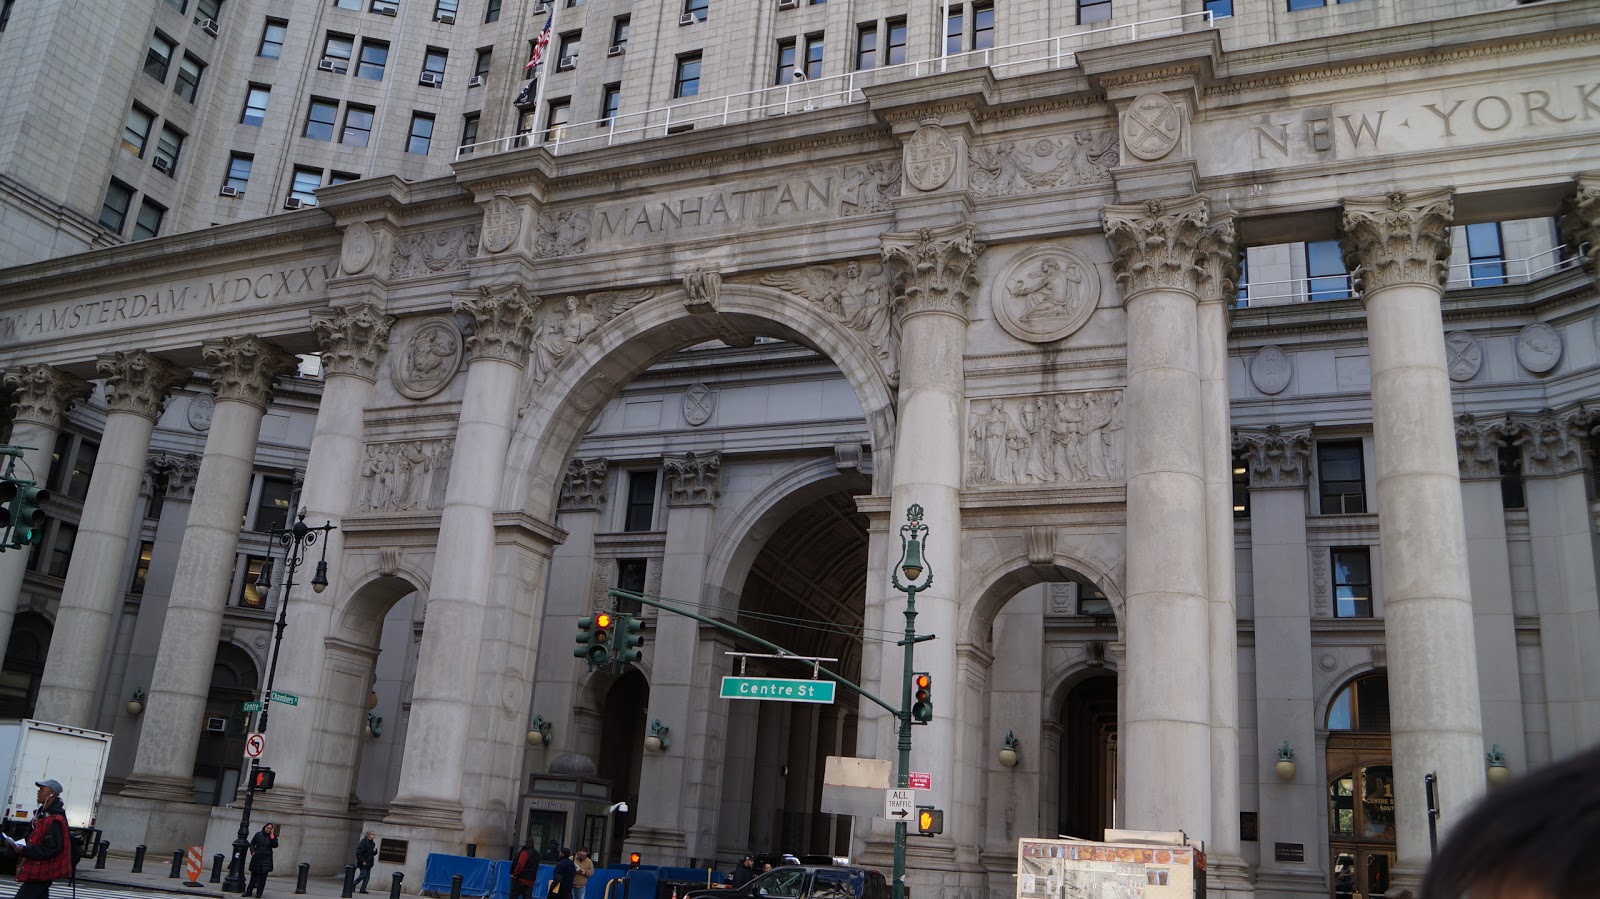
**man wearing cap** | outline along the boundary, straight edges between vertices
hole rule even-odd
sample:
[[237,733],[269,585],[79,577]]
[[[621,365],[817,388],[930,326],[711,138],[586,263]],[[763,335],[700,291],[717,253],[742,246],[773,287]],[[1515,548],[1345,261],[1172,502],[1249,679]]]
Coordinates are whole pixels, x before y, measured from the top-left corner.
[[745,855],[732,874],[731,884],[736,889],[742,887],[755,877],[758,873],[755,868],[753,856]]
[[63,788],[58,780],[48,779],[36,782],[38,807],[25,840],[17,841],[6,835],[5,841],[17,851],[20,858],[16,874],[20,886],[15,895],[16,899],[47,899],[51,882],[72,875],[70,838],[63,805],[60,798]]

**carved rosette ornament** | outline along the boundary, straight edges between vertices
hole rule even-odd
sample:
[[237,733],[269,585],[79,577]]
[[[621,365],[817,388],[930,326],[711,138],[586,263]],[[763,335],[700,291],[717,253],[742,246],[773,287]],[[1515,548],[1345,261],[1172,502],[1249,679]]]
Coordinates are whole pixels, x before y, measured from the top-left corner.
[[42,363],[6,370],[3,376],[3,384],[11,393],[12,418],[16,421],[29,421],[56,428],[67,411],[90,395],[93,386],[83,379]]
[[1442,288],[1447,277],[1453,202],[1451,190],[1443,189],[1422,193],[1393,192],[1384,197],[1348,199],[1343,202],[1341,248],[1356,291],[1365,298],[1387,287],[1404,284],[1418,284]]
[[190,371],[159,358],[143,350],[119,351],[99,356],[96,361],[96,369],[105,381],[105,394],[110,411],[129,412],[154,420],[158,418],[171,391],[186,384],[190,377]]
[[1200,243],[1209,237],[1210,226],[1207,201],[1202,197],[1193,196],[1180,200],[1149,200],[1138,204],[1107,206],[1102,209],[1102,225],[1113,254],[1113,269],[1127,299],[1149,290],[1177,290],[1197,295],[1206,275],[1200,263]]
[[1464,413],[1456,418],[1456,435],[1460,476],[1462,480],[1496,479],[1500,477],[1499,459],[1500,449],[1504,445],[1508,422],[1504,419],[1479,420],[1473,413]]
[[257,337],[223,337],[202,343],[202,359],[216,370],[214,389],[216,399],[243,402],[264,409],[270,400],[272,384],[281,375],[295,371],[299,362],[295,356]]
[[322,362],[327,375],[350,375],[375,383],[377,368],[387,347],[390,330],[395,320],[372,303],[358,303],[312,313],[312,324],[322,349]]
[[159,488],[166,499],[185,502],[192,500],[201,459],[197,454],[155,454],[148,458],[146,473],[153,490]]
[[1579,175],[1575,192],[1567,201],[1560,223],[1563,240],[1568,247],[1577,248],[1587,245],[1589,249],[1584,260],[1586,267],[1592,272],[1600,268],[1600,173],[1591,172]]
[[1202,276],[1201,283],[1201,300],[1206,301],[1219,301],[1230,303],[1235,299],[1240,272],[1240,251],[1234,217],[1232,213],[1211,217],[1209,227],[1199,242],[1199,262]]
[[1312,442],[1309,427],[1285,429],[1276,424],[1260,430],[1235,429],[1233,446],[1236,453],[1244,457],[1248,471],[1250,489],[1302,488],[1308,485]]
[[1585,457],[1580,439],[1589,427],[1588,416],[1580,411],[1566,412],[1545,409],[1532,416],[1513,416],[1508,430],[1514,429],[1516,435],[1511,441],[1522,450],[1522,473],[1528,477],[1550,477],[1567,475],[1582,471]]
[[606,488],[608,469],[608,460],[603,458],[585,460],[571,459],[564,475],[558,505],[558,511],[599,511],[606,505]]
[[665,456],[663,460],[664,479],[667,490],[667,503],[672,506],[713,505],[719,494],[720,452],[700,453],[690,452],[677,456]]
[[899,298],[904,317],[924,312],[942,312],[966,318],[966,305],[978,287],[977,261],[987,246],[974,239],[974,228],[969,222],[938,229],[925,228],[913,233],[886,233],[881,237],[882,257],[890,271],[894,293]]
[[477,296],[456,296],[452,305],[456,312],[468,314],[475,324],[472,333],[465,338],[471,359],[488,358],[523,367],[533,339],[535,320],[543,299],[529,294],[519,284],[499,287],[482,286]]

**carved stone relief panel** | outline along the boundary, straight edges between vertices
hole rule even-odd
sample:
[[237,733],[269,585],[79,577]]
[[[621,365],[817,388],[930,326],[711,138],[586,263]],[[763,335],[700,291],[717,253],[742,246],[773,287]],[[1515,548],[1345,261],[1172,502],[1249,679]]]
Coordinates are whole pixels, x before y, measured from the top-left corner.
[[1554,327],[1542,322],[1535,322],[1525,327],[1518,335],[1515,346],[1516,357],[1523,367],[1534,374],[1544,374],[1554,369],[1562,354],[1563,346],[1561,335]]
[[514,201],[504,194],[493,197],[485,206],[482,227],[483,246],[491,253],[498,253],[506,251],[516,242],[521,230],[520,211]]
[[1330,587],[1331,555],[1330,549],[1326,547],[1311,547],[1310,551],[1310,573],[1312,584],[1312,617],[1325,618],[1332,616],[1331,591]]
[[1080,585],[1075,582],[1052,582],[1047,585],[1045,615],[1050,616],[1076,616],[1078,609],[1078,593]]
[[1292,361],[1285,351],[1275,345],[1267,345],[1258,350],[1250,363],[1250,374],[1252,382],[1263,394],[1272,395],[1282,392],[1288,385],[1292,376]]
[[586,250],[589,237],[591,216],[588,210],[543,211],[539,216],[536,249],[537,256],[541,258],[559,257],[580,254]]
[[1149,92],[1136,97],[1121,116],[1122,138],[1131,155],[1142,161],[1156,161],[1168,155],[1177,145],[1182,133],[1182,113],[1170,98],[1163,93]]
[[402,395],[412,399],[425,399],[442,391],[460,368],[463,351],[463,338],[455,321],[449,317],[433,317],[419,322],[404,339],[392,361],[392,382]]
[[479,227],[472,225],[404,235],[396,240],[394,257],[390,267],[390,277],[394,279],[412,278],[435,273],[465,271],[468,262],[477,252],[479,240]]
[[954,174],[956,160],[955,145],[947,132],[938,124],[923,124],[909,139],[905,147],[906,171],[911,185],[920,191],[932,191],[944,186]]
[[608,460],[604,458],[582,460],[574,458],[570,461],[563,482],[557,508],[562,511],[598,511],[604,508],[607,498],[606,493]]
[[888,371],[894,371],[900,341],[898,316],[883,265],[876,263],[862,264],[851,260],[843,266],[820,265],[762,276],[762,283],[803,297],[819,306],[832,317],[857,331],[885,364]]
[[376,240],[372,230],[365,222],[355,222],[346,228],[342,242],[340,263],[343,273],[349,275],[359,274],[364,271],[372,261],[376,250]]
[[1465,331],[1457,330],[1446,333],[1444,337],[1448,375],[1452,381],[1460,382],[1469,380],[1477,374],[1482,365],[1482,352],[1480,343],[1473,335]]
[[999,324],[1015,338],[1034,343],[1048,343],[1063,339],[1081,328],[1097,308],[1100,296],[1101,280],[1093,263],[1075,251],[1064,247],[1049,246],[1036,248],[1020,255],[1001,273],[991,295],[994,313]]
[[682,398],[682,412],[685,422],[691,426],[696,427],[703,425],[712,417],[716,403],[716,395],[705,383],[697,382],[686,388]]
[[364,512],[422,511],[442,508],[453,451],[453,438],[370,443],[366,444],[358,493],[358,509]]
[[899,160],[878,160],[863,164],[845,167],[843,172],[840,215],[848,216],[880,212],[890,209],[893,199],[899,196],[902,168]]
[[518,402],[519,415],[524,414],[532,404],[536,391],[576,345],[583,342],[597,328],[628,309],[653,295],[651,288],[625,291],[603,291],[591,293],[581,298],[571,294],[561,302],[542,302],[538,308]]
[[969,447],[966,482],[968,486],[1085,485],[1120,481],[1123,477],[1121,390],[1101,390],[1026,397],[973,400],[969,411]]
[[1080,131],[1060,138],[1044,137],[1027,141],[1005,141],[986,146],[974,146],[969,151],[970,180],[973,194],[978,197],[1003,197],[1038,191],[1107,183],[1111,181],[1110,169],[1118,164],[1119,138],[1115,131]]

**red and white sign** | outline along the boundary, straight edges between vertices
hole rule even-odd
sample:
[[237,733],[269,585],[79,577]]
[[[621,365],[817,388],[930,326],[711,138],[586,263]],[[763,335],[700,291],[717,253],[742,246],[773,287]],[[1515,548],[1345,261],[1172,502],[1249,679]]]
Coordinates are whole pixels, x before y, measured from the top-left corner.
[[189,846],[186,852],[186,874],[190,883],[197,883],[203,871],[203,846]]
[[261,757],[266,746],[264,734],[258,732],[249,734],[246,741],[245,752],[246,756],[251,759],[257,759]]
[[908,773],[908,785],[910,789],[917,790],[932,790],[932,778],[931,773],[913,771]]

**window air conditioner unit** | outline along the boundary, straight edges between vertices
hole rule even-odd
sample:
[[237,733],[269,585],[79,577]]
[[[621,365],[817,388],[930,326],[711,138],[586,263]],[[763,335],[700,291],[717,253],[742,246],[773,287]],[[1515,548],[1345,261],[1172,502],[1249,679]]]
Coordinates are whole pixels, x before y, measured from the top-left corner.
[[684,26],[695,24],[698,20],[697,16],[693,13],[685,13],[680,16],[679,25]]
[[166,174],[171,174],[171,163],[166,159],[162,157],[155,157],[152,164],[156,170]]
[[378,9],[379,13],[385,16],[393,17],[397,15],[397,8],[393,7],[385,7]]
[[439,13],[434,19],[441,24],[452,25],[455,23],[455,15],[450,13]]
[[535,3],[532,12],[536,14],[546,12],[549,10],[549,3],[540,1],[542,2]]
[[209,733],[225,733],[227,728],[227,719],[220,717],[208,717],[206,724],[206,731]]
[[439,87],[442,83],[442,78],[438,73],[424,71],[419,75],[419,84],[435,87]]
[[220,188],[219,195],[225,197],[238,197],[244,193],[236,187],[229,185],[225,185]]
[[625,51],[625,45],[621,44],[617,44],[610,46],[607,52],[608,57],[613,57],[623,55]]
[[486,82],[484,76],[479,75],[470,76],[468,83],[468,88],[483,87]]
[[302,208],[303,202],[300,198],[291,196],[285,199],[284,204],[284,208],[290,210],[296,210]]
[[779,10],[787,10],[799,8],[799,0],[778,0],[777,6]]
[[565,71],[575,68],[577,56],[564,56],[559,59],[557,69],[559,71]]
[[198,23],[202,30],[212,37],[216,37],[219,32],[219,25],[214,19],[201,19]]
[[318,64],[317,68],[322,71],[333,72],[337,72],[336,64],[334,60],[330,58],[323,58]]

